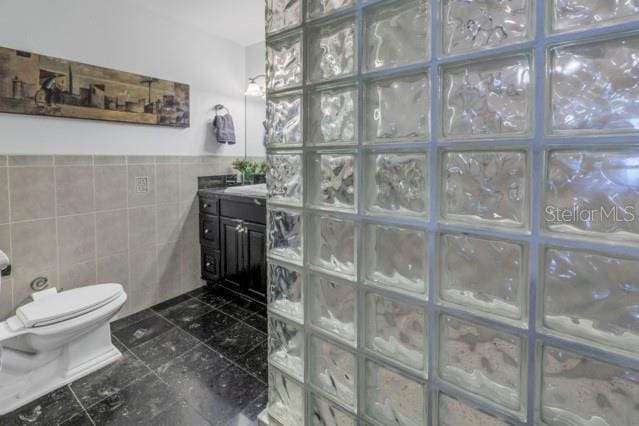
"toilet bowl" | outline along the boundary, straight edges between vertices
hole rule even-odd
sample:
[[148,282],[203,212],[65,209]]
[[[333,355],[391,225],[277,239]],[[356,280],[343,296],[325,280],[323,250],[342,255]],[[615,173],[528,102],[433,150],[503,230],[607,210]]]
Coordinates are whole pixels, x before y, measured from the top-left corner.
[[33,301],[18,308],[15,315],[0,324],[0,415],[5,414],[54,390],[105,366],[121,357],[119,350],[111,343],[110,320],[114,319],[126,301],[127,296],[120,284],[99,284],[61,292],[51,289],[32,295]]

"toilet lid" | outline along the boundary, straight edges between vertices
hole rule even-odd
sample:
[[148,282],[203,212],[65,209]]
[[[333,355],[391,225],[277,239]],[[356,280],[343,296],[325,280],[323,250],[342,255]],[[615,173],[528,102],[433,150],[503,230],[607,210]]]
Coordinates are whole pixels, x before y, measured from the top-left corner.
[[123,287],[119,284],[99,284],[65,291],[38,299],[17,309],[15,314],[27,328],[45,326],[50,325],[71,319],[88,313],[98,309],[116,299],[123,293]]

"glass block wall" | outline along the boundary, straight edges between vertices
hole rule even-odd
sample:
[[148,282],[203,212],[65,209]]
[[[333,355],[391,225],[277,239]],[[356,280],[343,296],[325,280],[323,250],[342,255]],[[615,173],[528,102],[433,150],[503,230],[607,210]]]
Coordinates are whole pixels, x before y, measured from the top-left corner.
[[267,0],[267,47],[269,327],[269,412],[273,422],[288,425],[598,425],[637,425],[639,414],[639,91],[639,3],[596,0],[304,0]]

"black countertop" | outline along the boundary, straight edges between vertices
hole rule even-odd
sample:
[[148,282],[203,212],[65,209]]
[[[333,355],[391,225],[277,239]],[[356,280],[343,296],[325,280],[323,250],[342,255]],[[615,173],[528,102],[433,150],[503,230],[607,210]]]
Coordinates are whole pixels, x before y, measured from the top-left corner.
[[234,186],[223,188],[216,188],[202,189],[198,190],[198,195],[203,196],[215,196],[219,198],[231,198],[229,199],[246,198],[266,200],[266,188],[264,183],[260,185],[254,185]]

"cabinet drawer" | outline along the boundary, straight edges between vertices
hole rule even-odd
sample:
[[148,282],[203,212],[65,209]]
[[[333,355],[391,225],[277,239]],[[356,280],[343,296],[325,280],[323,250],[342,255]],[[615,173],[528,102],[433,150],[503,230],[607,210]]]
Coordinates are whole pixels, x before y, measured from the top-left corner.
[[209,280],[220,280],[220,252],[216,250],[207,250],[202,247],[202,278]]
[[246,202],[223,199],[220,200],[220,215],[226,217],[238,219],[260,224],[266,224],[266,209],[264,200],[258,199],[247,198]]
[[209,246],[219,249],[219,219],[217,216],[201,215],[200,218],[200,242]]
[[219,211],[218,207],[219,201],[217,198],[209,198],[199,197],[199,210],[201,214],[206,214],[217,215]]

